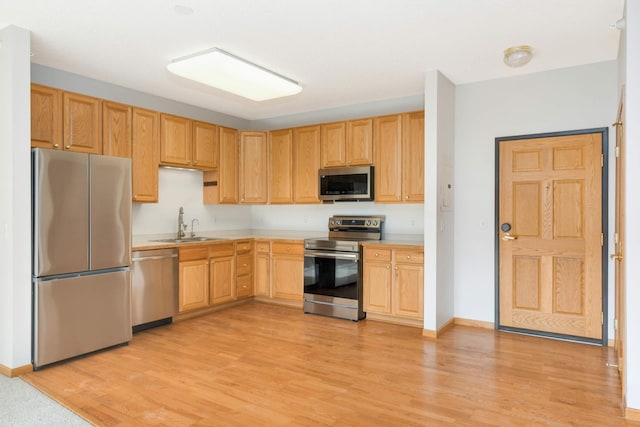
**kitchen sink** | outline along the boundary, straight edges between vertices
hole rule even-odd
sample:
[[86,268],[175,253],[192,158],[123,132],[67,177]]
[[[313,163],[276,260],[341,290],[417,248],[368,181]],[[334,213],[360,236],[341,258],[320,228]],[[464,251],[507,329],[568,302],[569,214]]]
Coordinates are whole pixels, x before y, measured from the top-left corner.
[[155,242],[178,243],[199,242],[204,241],[221,240],[218,238],[206,237],[200,236],[196,236],[198,237],[186,237],[178,239],[179,238],[170,238],[153,240],[151,240]]

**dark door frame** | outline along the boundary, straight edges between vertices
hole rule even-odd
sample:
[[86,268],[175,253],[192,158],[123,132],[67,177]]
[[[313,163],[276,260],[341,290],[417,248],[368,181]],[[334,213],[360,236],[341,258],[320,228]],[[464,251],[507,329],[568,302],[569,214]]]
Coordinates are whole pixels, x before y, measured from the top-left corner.
[[[608,346],[608,232],[608,128],[597,128],[545,133],[521,135],[495,138],[495,216],[494,220],[495,250],[495,323],[494,327],[496,330],[513,332],[546,337]],[[507,141],[587,134],[599,132],[602,136],[602,152],[603,156],[602,177],[602,232],[604,236],[604,242],[602,246],[602,311],[603,315],[602,326],[602,340],[517,328],[500,326],[499,274],[500,270],[500,237],[499,233],[500,221],[500,143]]]

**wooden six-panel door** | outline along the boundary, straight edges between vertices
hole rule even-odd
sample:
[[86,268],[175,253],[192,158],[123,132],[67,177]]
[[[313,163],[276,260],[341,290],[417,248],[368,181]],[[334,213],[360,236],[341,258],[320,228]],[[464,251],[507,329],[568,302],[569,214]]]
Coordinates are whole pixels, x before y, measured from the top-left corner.
[[526,139],[500,141],[499,283],[499,324],[504,327],[593,339],[602,340],[602,132]]

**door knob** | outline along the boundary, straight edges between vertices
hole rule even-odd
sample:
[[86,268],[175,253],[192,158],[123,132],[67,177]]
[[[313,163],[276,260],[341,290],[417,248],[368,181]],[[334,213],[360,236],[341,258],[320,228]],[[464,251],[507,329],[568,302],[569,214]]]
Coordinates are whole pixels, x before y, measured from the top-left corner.
[[511,229],[511,225],[508,223],[502,223],[500,229],[505,233],[502,237],[502,240],[507,241],[512,240],[516,240],[518,236],[513,236],[509,233]]

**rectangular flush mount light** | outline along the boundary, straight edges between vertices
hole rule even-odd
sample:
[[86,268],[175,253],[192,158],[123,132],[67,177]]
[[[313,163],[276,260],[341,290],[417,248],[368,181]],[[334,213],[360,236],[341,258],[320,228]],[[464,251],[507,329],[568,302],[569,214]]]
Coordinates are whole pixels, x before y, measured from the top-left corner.
[[212,48],[205,51],[178,58],[167,65],[167,69],[174,74],[256,101],[260,101],[293,95],[298,93],[303,89],[297,82],[217,48]]

